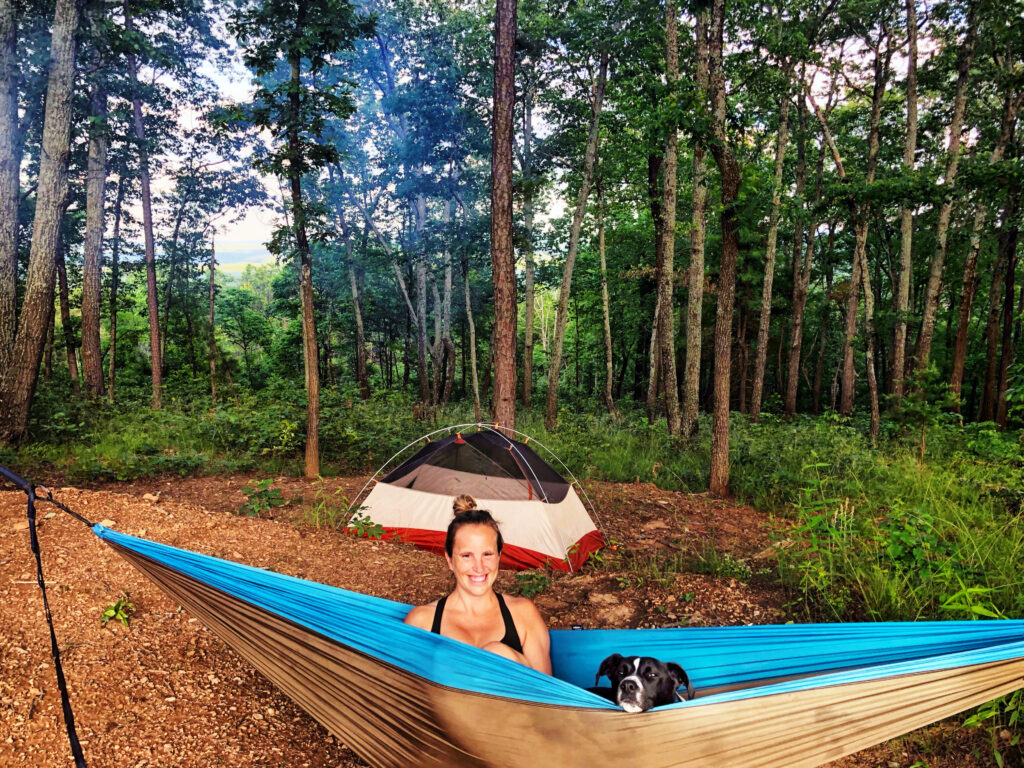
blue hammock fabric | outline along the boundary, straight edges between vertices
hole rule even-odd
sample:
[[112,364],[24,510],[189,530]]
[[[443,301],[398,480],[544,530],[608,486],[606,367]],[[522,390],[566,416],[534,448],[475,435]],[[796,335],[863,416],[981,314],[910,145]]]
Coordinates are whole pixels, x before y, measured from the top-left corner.
[[410,605],[341,589],[156,543],[96,525],[92,529],[101,539],[135,552],[230,595],[307,628],[331,640],[441,686],[479,694],[550,705],[617,710],[614,705],[583,687],[594,685],[594,674],[601,660],[611,653],[647,655],[682,663],[698,691],[735,687],[674,705],[669,708],[694,708],[711,704],[1015,659],[1024,657],[1024,621],[957,621],[943,622],[781,625],[663,629],[602,630],[555,630],[551,632],[553,676],[546,675],[474,647],[402,624]]

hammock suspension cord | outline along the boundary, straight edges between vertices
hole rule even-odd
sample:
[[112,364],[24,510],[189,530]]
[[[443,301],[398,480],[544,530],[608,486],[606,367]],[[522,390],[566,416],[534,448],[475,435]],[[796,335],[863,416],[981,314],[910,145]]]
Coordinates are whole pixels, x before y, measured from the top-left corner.
[[86,768],[86,763],[75,726],[74,717],[60,658],[60,654],[47,595],[41,560],[36,524],[36,514],[35,501],[40,501],[52,504],[92,528],[92,523],[83,516],[54,499],[49,489],[42,486],[38,486],[46,495],[42,497],[36,495],[36,486],[0,465],[0,474],[27,495],[27,514],[30,537],[30,546],[36,562],[36,579],[41,591],[45,616],[48,626],[51,644],[51,649],[61,701],[64,720],[76,768]]

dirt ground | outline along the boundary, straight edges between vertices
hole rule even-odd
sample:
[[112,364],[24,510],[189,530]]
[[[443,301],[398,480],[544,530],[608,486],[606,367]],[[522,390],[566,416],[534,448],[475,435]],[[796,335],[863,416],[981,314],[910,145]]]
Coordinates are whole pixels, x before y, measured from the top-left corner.
[[[168,767],[267,766],[356,768],[362,761],[93,535],[84,524],[40,503],[40,543],[50,602],[77,727],[90,766]],[[787,596],[769,579],[772,520],[752,508],[695,495],[666,492],[649,485],[586,484],[607,536],[615,543],[602,565],[574,574],[557,574],[535,600],[551,627],[622,627],[774,623],[788,621]],[[294,477],[275,479],[288,503],[254,519],[235,514],[246,499],[242,489],[253,477],[159,479],[93,489],[55,488],[53,496],[88,518],[129,534],[353,590],[413,603],[435,600],[451,585],[442,559],[408,546],[361,539],[307,523],[317,487]],[[0,766],[62,766],[71,764],[25,515],[25,495],[17,491],[0,491]],[[965,768],[994,765],[983,734],[963,731],[953,720],[829,764],[834,768]],[[682,563],[699,553],[726,553],[749,564],[752,578],[689,572],[671,573],[656,565],[676,556]],[[323,481],[320,499],[353,498],[367,478],[340,478]],[[130,626],[100,621],[103,610],[123,597],[131,602]],[[513,593],[521,587],[510,572],[502,572],[498,588]]]

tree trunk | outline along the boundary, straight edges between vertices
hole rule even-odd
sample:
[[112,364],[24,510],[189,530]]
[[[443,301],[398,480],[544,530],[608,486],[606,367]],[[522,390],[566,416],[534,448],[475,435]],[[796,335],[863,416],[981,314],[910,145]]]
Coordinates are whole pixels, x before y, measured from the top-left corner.
[[[657,331],[659,350],[659,364],[666,409],[668,434],[679,436],[682,429],[675,355],[675,340],[673,298],[673,288],[677,187],[677,157],[678,127],[676,119],[670,119],[666,142],[662,175],[663,189],[663,202],[662,257],[658,267],[657,286],[660,308],[658,315]],[[679,76],[678,45],[678,21],[675,0],[667,0],[665,24],[667,85],[671,95],[669,101],[674,105]]]
[[982,400],[978,415],[978,421],[995,421],[999,374],[1000,330],[1003,306],[1003,292],[1006,282],[1006,275],[1010,255],[1006,251],[1004,233],[1001,233],[996,262],[989,294],[989,303],[985,335],[986,346],[984,386],[982,392]]
[[465,304],[469,338],[469,352],[471,372],[471,376],[474,404],[475,421],[480,422],[482,418],[479,382],[477,370],[476,337],[475,326],[472,309],[469,278],[468,263],[464,262],[463,264],[465,291]]
[[81,8],[79,0],[57,0],[53,24],[49,71],[32,241],[21,312],[8,367],[0,384],[0,442],[11,443],[24,435],[53,303],[55,263],[61,220],[67,194],[67,169],[70,152],[70,131],[75,64],[76,38]]
[[[784,413],[790,417],[795,416],[802,349],[802,333],[816,239],[817,222],[813,217],[806,231],[806,243],[803,248],[802,260],[799,250],[804,230],[802,216],[807,212],[807,206],[801,206],[794,234],[792,308],[792,322],[790,331],[789,356],[784,402]],[[805,186],[806,166],[805,148],[806,116],[805,104],[801,98],[798,109],[800,131],[796,175],[796,196],[802,200]],[[823,194],[824,146],[820,146],[818,154],[814,209],[818,210]]]
[[1019,226],[1015,224],[1005,234],[1008,239],[1007,248],[1009,255],[1009,263],[1006,270],[1002,322],[1003,320],[1002,348],[1000,358],[1000,371],[996,411],[996,421],[1001,429],[1007,428],[1008,414],[1007,392],[1009,384],[1011,366],[1014,360],[1013,332],[1014,324],[1014,292],[1016,268],[1017,264],[1016,251],[1019,234]]
[[947,237],[954,199],[953,191],[956,180],[962,143],[962,131],[970,74],[974,56],[978,25],[977,0],[971,0],[968,8],[966,37],[959,56],[957,82],[950,128],[947,163],[942,187],[946,194],[940,208],[936,230],[937,246],[930,265],[924,300],[922,324],[917,344],[917,367],[922,370],[928,367],[941,288],[944,266],[947,253]]
[[101,81],[102,75],[98,75],[90,95],[90,110],[93,121],[90,127],[86,189],[86,229],[83,249],[82,322],[82,349],[84,376],[88,397],[101,397],[104,393],[100,338],[100,305],[102,252],[104,225],[104,203],[107,169],[107,96]]
[[119,272],[120,233],[124,192],[124,177],[122,172],[118,178],[118,183],[114,209],[114,221],[111,246],[111,281],[109,303],[109,338],[108,351],[109,357],[107,379],[107,397],[112,402],[115,396],[117,335]]
[[494,299],[494,351],[495,366],[493,404],[493,420],[510,431],[515,428],[517,309],[513,237],[513,174],[512,161],[516,19],[517,0],[496,0],[496,6],[491,176],[491,252]]
[[[301,186],[301,175],[298,162],[292,161],[289,176],[291,191],[295,240],[300,259],[300,295],[302,322],[305,386],[307,394],[307,428],[305,452],[305,477],[310,480],[319,477],[319,372],[318,367],[311,257],[306,230],[306,216]],[[300,97],[301,93],[300,58],[299,53],[289,53],[291,85],[289,96],[289,109],[287,139],[290,153],[297,159],[302,155],[299,134]]]
[[[686,337],[686,350],[681,417],[681,435],[688,438],[697,432],[703,327],[702,323],[705,261],[706,217],[708,191],[706,179],[708,171],[703,142],[697,136],[693,143],[693,167],[692,214],[690,262],[688,270],[688,291]],[[699,90],[706,93],[708,89],[708,12],[700,9],[695,15],[696,62],[696,84]]]
[[52,379],[52,359],[55,325],[55,320],[56,310],[54,305],[51,301],[47,317],[46,326],[46,340],[43,358],[43,375],[45,383],[49,383]]
[[[895,397],[902,398],[904,393],[904,379],[906,368],[907,329],[912,271],[913,207],[904,204],[901,208],[901,239],[900,262],[894,305],[895,323],[893,342],[893,353],[892,392]],[[918,127],[917,66],[917,31],[916,0],[906,0],[907,26],[908,37],[906,94],[907,104],[907,131],[904,146],[903,169],[906,174],[913,174],[915,167],[915,157]]]
[[[982,201],[978,201],[974,214],[969,249],[964,269],[962,290],[952,362],[950,389],[958,401],[961,393],[972,306],[978,283],[977,270],[978,257],[981,249],[982,233],[988,213],[986,204]],[[1005,94],[999,138],[989,157],[989,165],[995,165],[1001,161],[1014,132],[1020,102],[1012,92]]]
[[4,377],[17,328],[16,290],[17,286],[17,247],[21,152],[18,112],[17,11],[16,0],[0,0],[0,381]]
[[598,248],[599,252],[602,298],[603,332],[605,351],[605,373],[604,400],[609,413],[613,419],[618,420],[620,416],[614,402],[613,393],[613,353],[610,320],[610,308],[605,251],[605,245],[603,195],[601,180],[599,178],[597,188],[598,201],[597,207]]
[[337,214],[342,231],[346,255],[350,289],[352,296],[356,335],[356,367],[357,381],[361,399],[365,401],[370,398],[370,391],[368,377],[365,332],[363,322],[357,277],[354,265],[355,261],[351,239],[351,233],[347,219],[340,204],[337,208]]
[[726,0],[712,0],[709,57],[709,79],[714,139],[710,146],[721,176],[722,232],[722,249],[718,285],[715,337],[714,376],[714,414],[711,446],[710,489],[711,496],[723,497],[729,494],[729,426],[732,324],[739,239],[739,224],[736,206],[741,182],[740,168],[726,133],[726,85],[723,61],[723,34]]
[[533,250],[535,193],[532,162],[533,140],[532,112],[534,93],[532,85],[526,88],[523,97],[524,123],[524,137],[522,170],[524,193],[523,212],[525,232],[524,317],[524,348],[522,397],[524,407],[530,408],[532,399],[534,330],[534,304],[535,296],[534,275],[535,267]]
[[209,266],[208,298],[209,348],[209,364],[211,395],[211,403],[217,403],[216,367],[217,348],[216,341],[215,308],[216,284],[215,270],[216,272],[215,245],[212,235],[211,240]]
[[[788,124],[790,105],[788,92],[784,95],[780,108],[780,122],[777,137],[774,172],[772,186],[772,205],[769,219],[757,341],[754,379],[751,399],[750,412],[755,422],[760,422],[760,415],[770,327],[773,284],[781,203],[782,178],[788,137]],[[798,239],[793,247],[799,251],[800,245]],[[785,80],[788,85],[789,77],[788,70]]]
[[[1013,295],[1019,226],[1017,222],[1020,210],[1020,185],[1014,182],[1008,192],[1002,218],[1002,225],[997,242],[997,256],[989,297],[988,320],[986,326],[986,367],[982,403],[979,414],[979,421],[997,421],[1004,427],[1006,418],[1005,391],[1013,349],[1012,333],[1013,311]],[[1000,325],[1003,331],[1000,339]]]
[[660,385],[662,380],[660,373],[660,348],[658,341],[661,306],[661,295],[657,293],[651,327],[651,333],[648,354],[648,384],[646,404],[646,411],[649,419],[653,421],[657,416],[658,395],[661,389]]
[[64,252],[63,237],[59,236],[56,257],[56,263],[59,292],[59,300],[62,330],[64,341],[70,382],[73,395],[76,399],[81,397],[81,392],[77,362],[75,341],[71,325],[71,318],[69,300],[69,290]]
[[[151,360],[152,409],[160,409],[162,401],[162,357],[155,261],[155,249],[150,182],[149,158],[141,100],[138,94],[139,84],[136,56],[129,55],[128,68],[132,92],[132,107],[134,134],[138,142],[139,160],[139,178],[141,190],[147,285],[147,298]],[[134,31],[131,11],[126,3],[125,8],[125,25],[128,32]]]
[[557,308],[549,371],[545,419],[546,429],[553,430],[557,422],[557,411],[558,389],[565,332],[568,321],[569,301],[573,271],[578,250],[579,239],[596,161],[599,137],[599,127],[610,54],[602,52],[596,80],[593,87],[591,124],[584,159],[583,175],[572,223],[568,252],[564,266]]

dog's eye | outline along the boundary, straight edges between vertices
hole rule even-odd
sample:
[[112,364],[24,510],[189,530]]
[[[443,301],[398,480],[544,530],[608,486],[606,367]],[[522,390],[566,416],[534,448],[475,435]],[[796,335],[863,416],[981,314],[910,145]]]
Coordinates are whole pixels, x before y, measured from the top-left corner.
[[619,670],[619,674],[622,676],[627,676],[631,670],[630,664],[621,664]]
[[646,679],[651,680],[655,679],[657,676],[653,671],[648,671],[644,675]]

